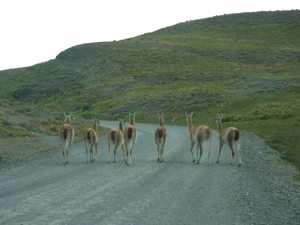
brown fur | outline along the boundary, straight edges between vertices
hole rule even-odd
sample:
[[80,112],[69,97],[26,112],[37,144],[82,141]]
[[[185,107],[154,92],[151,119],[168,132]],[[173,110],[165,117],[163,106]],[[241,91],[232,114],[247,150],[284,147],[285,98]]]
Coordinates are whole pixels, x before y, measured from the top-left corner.
[[63,130],[63,139],[67,139],[68,131],[67,127],[66,129],[65,127]]
[[163,134],[163,129],[162,128],[158,128],[157,132],[157,136],[160,138],[162,138]]
[[233,141],[234,140],[235,141],[239,140],[239,130],[235,129],[230,129],[228,133],[228,140]]
[[211,134],[211,130],[208,128],[206,128],[206,137],[209,137]]
[[73,128],[70,123],[72,122],[71,121],[67,121],[69,122],[67,125],[66,123],[62,125],[62,127],[60,129],[60,138],[63,140],[64,144],[63,151],[62,151],[64,159],[64,165],[68,164],[68,160],[69,150],[70,145],[73,141],[75,133]]
[[87,131],[86,137],[88,141],[89,139],[89,142],[91,138],[91,134],[90,131]]
[[87,140],[91,142],[95,142],[96,140],[95,131],[91,129],[88,129],[86,135]]
[[156,128],[155,133],[155,140],[157,147],[157,154],[158,152],[157,160],[158,162],[162,162],[164,161],[163,156],[164,151],[164,147],[166,140],[167,129],[165,128],[164,123],[164,119],[163,114],[158,114],[159,122],[159,127]]
[[93,123],[93,128],[88,128],[86,131],[84,138],[85,142],[86,152],[87,163],[91,163],[95,162],[96,158],[96,155],[98,151],[98,139],[97,128],[97,124],[101,125],[100,124],[100,121],[96,120],[94,120]]
[[158,127],[157,129],[156,127],[155,133],[155,137],[160,138],[164,137],[166,133],[166,128],[164,127]]
[[[193,160],[194,163],[195,161],[198,165],[200,162],[203,151],[203,147],[202,144],[206,141],[208,141],[208,163],[210,160],[210,147],[211,143],[212,133],[211,129],[207,126],[203,125],[200,125],[196,127],[193,127],[192,120],[193,113],[188,114],[186,111],[186,117],[189,130],[190,137],[191,141],[191,146],[190,150]],[[196,160],[194,156],[193,150],[195,144],[197,144],[196,155]],[[200,152],[200,156],[199,158],[199,154]]]
[[135,113],[129,113],[129,124],[124,130],[124,140],[126,155],[126,161],[127,165],[131,165],[131,158],[133,151],[133,147],[136,139],[136,135],[135,118]]
[[133,148],[135,142],[136,136],[136,129],[135,125],[133,125],[129,124],[124,130],[124,136],[126,156],[126,161],[127,165],[131,165],[131,159]]
[[130,139],[132,138],[133,128],[132,127],[128,127],[127,132],[127,138]]
[[112,161],[116,162],[116,157],[117,149],[118,149],[120,145],[123,151],[123,155],[124,159],[125,162],[124,147],[124,135],[123,124],[123,120],[119,120],[119,128],[113,128],[109,130],[108,135],[108,150],[109,156],[110,158],[110,154],[112,145],[114,145],[114,151],[113,149],[114,156],[114,160]]
[[239,138],[239,134],[240,135],[238,130],[235,130],[235,133],[234,138],[236,142]]
[[68,136],[69,133],[72,137],[72,135],[73,129],[71,125],[67,124],[65,124],[61,127],[60,134],[60,138],[64,140],[66,140]]
[[234,141],[235,131],[231,129],[230,131],[229,129],[228,136],[228,140],[231,142],[233,139]]
[[115,138],[116,132],[117,131],[113,130],[110,132],[111,137],[110,137],[113,142],[115,142]]
[[[201,125],[197,127],[198,128],[193,129],[193,133],[197,133],[197,139],[200,141],[198,142],[203,142],[209,138],[211,133],[210,128],[204,125]],[[205,135],[202,134],[206,133],[205,134]]]
[[223,116],[222,114],[218,114],[216,117],[216,122],[218,126],[219,132],[219,137],[220,143],[218,157],[216,162],[218,163],[220,158],[221,151],[224,144],[227,142],[229,146],[231,153],[232,157],[231,158],[233,164],[233,159],[237,152],[239,157],[239,162],[238,166],[241,166],[241,156],[239,152],[239,143],[240,133],[238,129],[233,127],[223,128],[222,125],[222,120]]

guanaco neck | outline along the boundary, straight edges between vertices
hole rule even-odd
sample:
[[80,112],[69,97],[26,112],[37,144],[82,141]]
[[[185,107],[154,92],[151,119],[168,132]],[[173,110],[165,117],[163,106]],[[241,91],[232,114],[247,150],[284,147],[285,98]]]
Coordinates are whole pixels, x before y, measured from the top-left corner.
[[70,115],[69,115],[65,117],[65,119],[64,123],[67,124],[71,125],[71,119]]
[[134,117],[130,117],[129,125],[130,123],[130,125],[134,125],[135,121]]
[[223,127],[222,128],[222,123],[220,119],[218,119],[218,126],[219,134],[222,135]]
[[190,134],[192,134],[193,130],[192,118],[189,117],[187,118],[188,126]]
[[123,124],[120,120],[119,125],[119,129],[122,130],[123,130]]
[[159,122],[159,124],[162,128],[164,125],[164,121],[163,117],[160,117]]
[[94,120],[93,124],[93,128],[96,132],[97,130],[97,124],[96,120]]

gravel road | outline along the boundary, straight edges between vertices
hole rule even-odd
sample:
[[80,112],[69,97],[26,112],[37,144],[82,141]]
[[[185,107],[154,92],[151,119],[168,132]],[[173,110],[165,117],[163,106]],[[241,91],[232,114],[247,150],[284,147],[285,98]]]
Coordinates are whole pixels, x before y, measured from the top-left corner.
[[[87,164],[83,143],[79,142],[71,146],[70,161],[69,166],[63,166],[61,151],[57,148],[34,156],[17,165],[0,165],[0,224],[36,225],[41,224],[104,224],[127,224],[146,224],[153,225],[157,224],[188,225],[196,224],[231,225],[237,224],[300,225],[300,186],[293,176],[293,169],[280,158],[277,152],[272,149],[256,136],[250,133],[242,132],[242,167],[233,166],[229,164],[230,155],[227,145],[223,150],[219,164],[215,163],[217,156],[217,136],[214,132],[211,158],[213,162],[208,166],[206,150],[199,165],[193,164],[189,150],[190,145],[187,127],[173,126],[167,126],[168,131],[164,163],[156,163],[156,147],[154,141],[154,130],[157,125],[137,124],[138,134],[137,142],[134,148],[133,163],[132,167],[127,167],[122,160],[122,152],[118,152],[117,163],[108,163],[107,142],[107,137],[100,138],[100,151],[95,164]],[[117,122],[103,121],[105,127],[117,127]]]

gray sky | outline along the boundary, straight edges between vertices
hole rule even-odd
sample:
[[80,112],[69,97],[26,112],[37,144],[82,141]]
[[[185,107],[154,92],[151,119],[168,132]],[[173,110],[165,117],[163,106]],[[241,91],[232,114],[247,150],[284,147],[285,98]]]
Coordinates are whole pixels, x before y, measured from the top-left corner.
[[300,9],[300,0],[286,0],[282,1],[272,0],[184,0],[176,0],[0,0],[0,70],[19,67],[29,66],[55,58],[58,53],[75,45],[92,42],[97,42],[119,40],[154,31],[161,28],[189,20],[205,18],[219,15],[242,12]]

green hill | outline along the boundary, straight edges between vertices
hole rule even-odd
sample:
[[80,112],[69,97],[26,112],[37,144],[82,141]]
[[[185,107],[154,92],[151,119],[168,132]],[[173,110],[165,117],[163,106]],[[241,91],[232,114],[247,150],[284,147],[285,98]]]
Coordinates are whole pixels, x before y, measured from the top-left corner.
[[[178,117],[178,123],[185,124],[184,111],[192,111],[196,113],[195,121],[215,126],[214,117],[216,113],[221,112],[225,115],[225,125],[238,127],[242,129],[256,132],[274,147],[283,152],[287,152],[287,158],[300,163],[300,62],[300,10],[286,11],[245,13],[219,16],[200,20],[189,21],[136,37],[120,41],[100,43],[92,43],[75,46],[62,52],[53,60],[30,67],[4,71],[0,71],[0,98],[5,100],[5,106],[30,110],[39,110],[49,114],[70,111],[86,118],[97,116],[101,119],[114,119],[129,111],[137,111],[137,121],[147,121],[156,122],[156,112],[164,111],[169,123],[172,117]],[[2,135],[7,131],[3,128]]]

